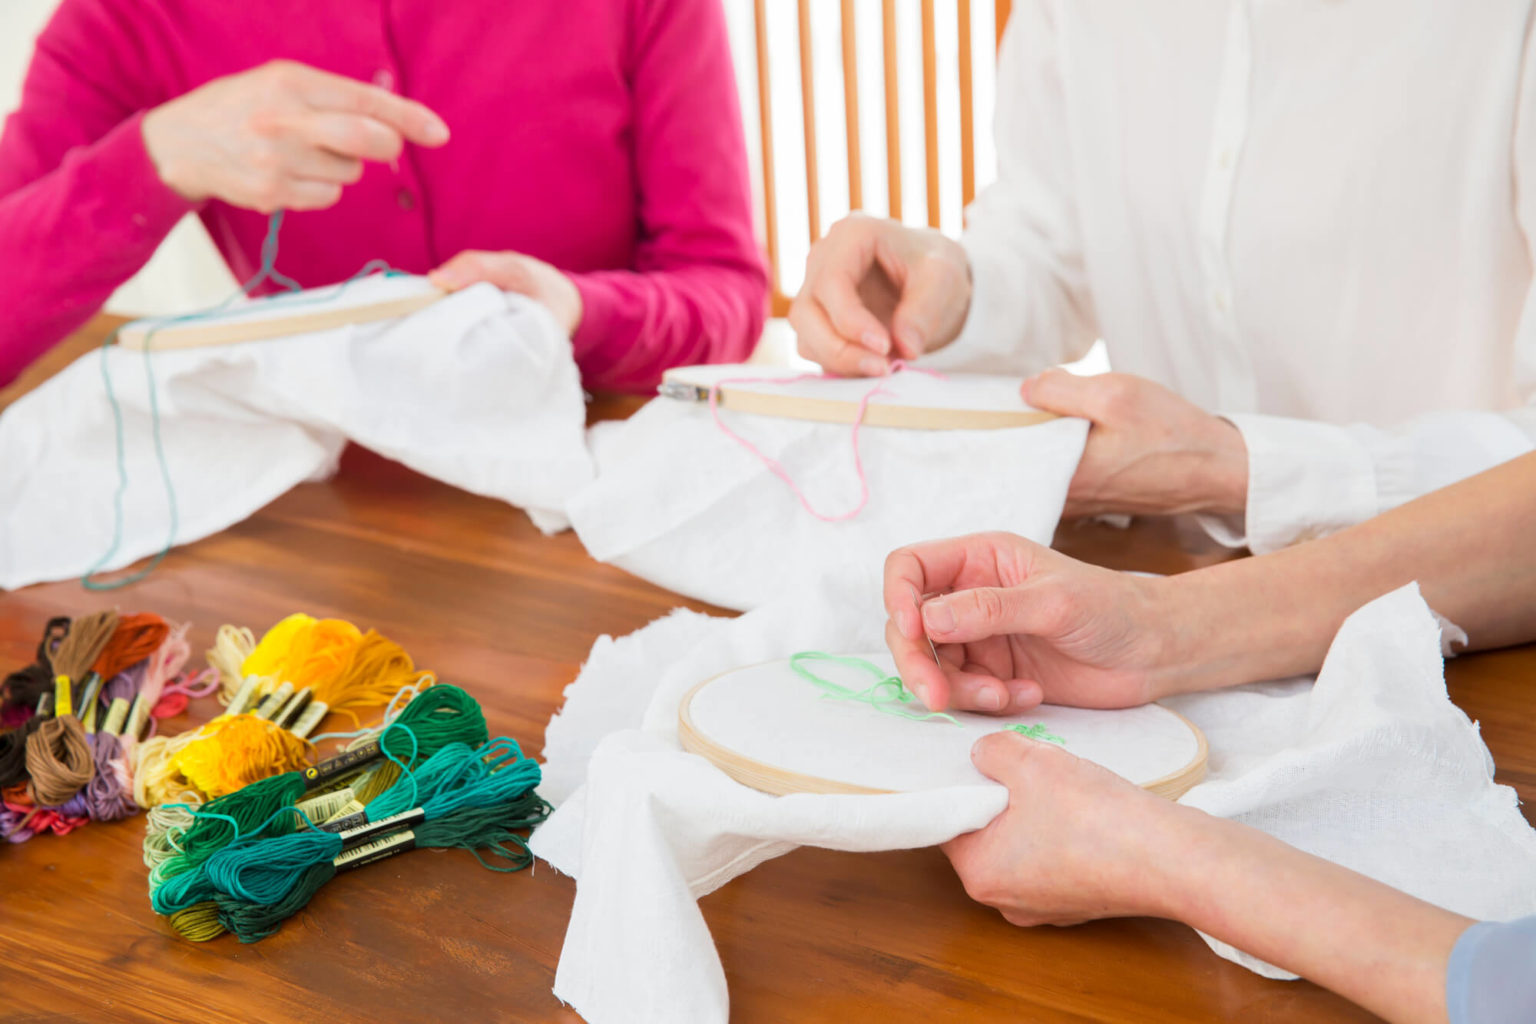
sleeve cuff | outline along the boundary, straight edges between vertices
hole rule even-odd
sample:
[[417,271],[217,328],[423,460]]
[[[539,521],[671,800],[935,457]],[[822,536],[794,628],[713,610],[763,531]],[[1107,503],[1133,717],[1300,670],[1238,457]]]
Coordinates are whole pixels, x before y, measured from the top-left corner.
[[[198,209],[198,205],[183,198],[162,181],[144,143],[142,125],[146,112],[141,111],[115,127],[90,148],[90,157],[101,175],[111,180],[110,202],[103,205],[99,225],[103,232],[114,234],[125,231],[125,244],[157,246],[183,216]],[[130,211],[126,220],[120,215],[123,209]]]
[[[1346,427],[1310,421],[1250,414],[1236,414],[1225,417],[1240,430],[1248,450],[1249,478],[1245,520],[1247,545],[1258,555],[1331,533],[1372,517],[1379,509],[1376,469],[1370,453]],[[1238,539],[1227,525],[1225,538],[1201,518],[1216,539],[1226,544]]]

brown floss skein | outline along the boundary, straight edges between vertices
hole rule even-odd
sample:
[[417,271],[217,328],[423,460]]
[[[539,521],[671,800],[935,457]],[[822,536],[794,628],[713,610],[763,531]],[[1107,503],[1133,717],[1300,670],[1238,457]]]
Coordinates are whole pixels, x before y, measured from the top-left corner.
[[[36,802],[45,806],[60,806],[71,798],[93,778],[95,767],[92,751],[79,720],[71,714],[59,715],[41,723],[26,741],[26,765]],[[120,616],[114,610],[105,610],[77,618],[52,659],[55,674],[77,682],[85,674],[111,638]]]
[[95,772],[94,758],[80,721],[72,715],[48,719],[40,723],[35,731],[27,738],[25,759],[33,794],[39,805],[57,807],[67,802],[93,779]]

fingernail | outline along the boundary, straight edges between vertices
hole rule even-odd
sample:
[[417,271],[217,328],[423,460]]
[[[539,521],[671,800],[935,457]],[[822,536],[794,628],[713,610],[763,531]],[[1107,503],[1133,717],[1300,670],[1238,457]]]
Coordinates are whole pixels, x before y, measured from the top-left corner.
[[921,683],[913,682],[907,686],[917,698],[926,705],[927,699],[926,689]]
[[984,710],[995,711],[1001,710],[1004,705],[1004,698],[997,688],[988,687],[981,690],[977,695],[977,706]]
[[953,610],[945,600],[937,599],[924,604],[921,610],[924,623],[930,632],[947,633],[955,628],[956,622]]
[[445,271],[434,271],[429,276],[432,281],[440,287],[446,290],[452,290],[461,286],[462,280],[456,273]]
[[881,376],[887,372],[887,365],[885,359],[872,355],[861,358],[858,364],[860,372],[868,376]]
[[1033,692],[1023,685],[1009,686],[1009,704],[1022,709],[1033,704]]
[[919,333],[914,328],[908,327],[897,328],[898,339],[904,350],[909,356],[914,357],[921,355],[925,350],[923,340]]
[[870,331],[862,335],[861,342],[864,347],[882,356],[888,355],[890,349],[890,340],[881,333]]
[[440,121],[434,121],[428,123],[424,133],[426,144],[431,145],[442,145],[448,141],[450,134],[446,124]]

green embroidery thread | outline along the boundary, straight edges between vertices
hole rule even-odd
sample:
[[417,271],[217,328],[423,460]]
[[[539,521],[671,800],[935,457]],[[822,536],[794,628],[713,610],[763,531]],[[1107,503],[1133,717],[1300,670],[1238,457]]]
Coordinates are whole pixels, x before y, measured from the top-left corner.
[[[905,705],[920,704],[899,677],[887,674],[873,663],[856,657],[835,655],[814,651],[794,653],[790,659],[790,666],[794,672],[823,691],[823,699],[855,701],[865,703],[881,712],[916,721],[941,719],[959,727],[959,722],[948,713],[906,710]],[[805,662],[823,661],[860,669],[869,673],[876,681],[864,690],[857,690],[825,679],[815,674]]]
[[1037,723],[1032,725],[1014,724],[1003,727],[1005,731],[1011,731],[1028,738],[1054,743],[1065,746],[1065,739],[1053,733],[1042,724]]

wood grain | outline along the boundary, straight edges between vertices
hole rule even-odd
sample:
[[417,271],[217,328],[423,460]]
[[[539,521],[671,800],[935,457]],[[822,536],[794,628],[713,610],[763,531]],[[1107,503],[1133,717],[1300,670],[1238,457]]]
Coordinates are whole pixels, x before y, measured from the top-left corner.
[[[174,938],[149,909],[140,854],[141,818],[0,848],[0,957],[8,968],[0,1015],[4,1021],[412,1022],[465,1021],[575,1022],[550,993],[574,886],[544,865],[518,875],[492,875],[462,851],[414,853],[341,876],[275,937],[247,947],[227,938],[198,946]],[[599,633],[626,634],[676,605],[711,611],[590,560],[572,535],[542,537],[519,511],[447,487],[354,448],[329,482],[302,485],[229,531],[174,552],[145,582],[113,595],[91,595],[69,582],[0,595],[0,666],[25,664],[47,616],[116,604],[194,622],[190,639],[199,655],[223,621],[263,628],[291,611],[341,616],[394,637],[445,680],[464,685],[482,701],[492,728],[539,751],[545,724]],[[722,955],[738,1024],[901,1022],[1333,1022],[1373,1019],[1313,985],[1266,981],[1217,958],[1186,927],[1142,918],[1026,931],[970,901],[936,849],[869,855],[802,850],[769,862],[706,898],[702,907]],[[1456,659],[1449,668],[1452,696],[1480,722],[1504,780],[1536,802],[1536,651],[1529,647]],[[1058,547],[1113,567],[1171,573],[1233,556],[1185,525],[1166,523],[1120,531],[1097,525],[1063,527]],[[100,340],[114,321],[97,320],[24,379],[29,386]],[[598,399],[593,418],[628,414],[636,400]]]

